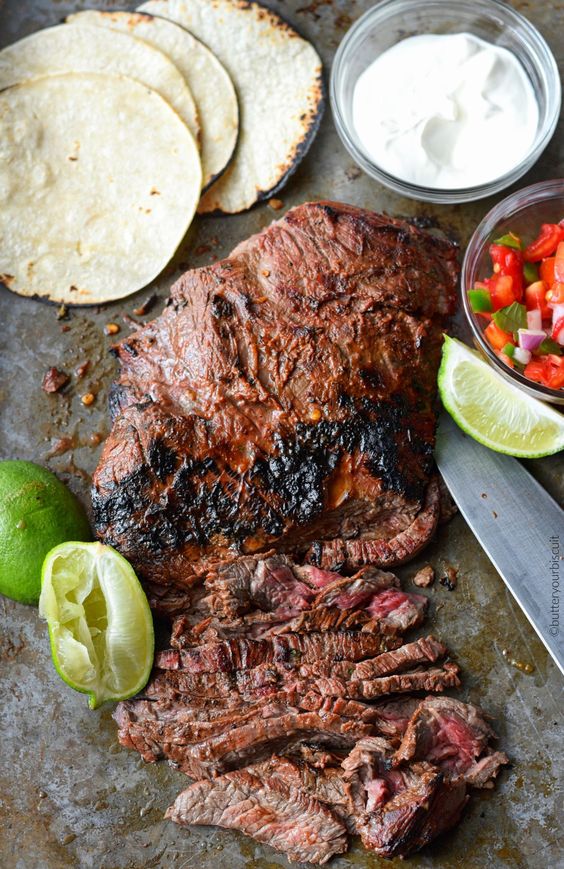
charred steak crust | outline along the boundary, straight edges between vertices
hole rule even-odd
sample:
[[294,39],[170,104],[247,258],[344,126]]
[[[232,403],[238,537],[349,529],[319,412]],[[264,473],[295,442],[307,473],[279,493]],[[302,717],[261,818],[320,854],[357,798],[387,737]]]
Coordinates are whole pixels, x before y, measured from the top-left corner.
[[415,526],[419,512],[430,513],[424,498],[433,470],[435,384],[443,319],[453,308],[457,270],[455,246],[404,223],[347,205],[320,202],[301,205],[256,236],[240,244],[226,260],[185,274],[174,286],[164,314],[115,347],[122,371],[113,393],[114,424],[93,481],[93,509],[98,536],[119,548],[150,583],[188,583],[215,562],[274,547],[280,551],[299,552],[341,542],[349,566],[370,562],[392,565],[410,557],[433,534],[439,510]]

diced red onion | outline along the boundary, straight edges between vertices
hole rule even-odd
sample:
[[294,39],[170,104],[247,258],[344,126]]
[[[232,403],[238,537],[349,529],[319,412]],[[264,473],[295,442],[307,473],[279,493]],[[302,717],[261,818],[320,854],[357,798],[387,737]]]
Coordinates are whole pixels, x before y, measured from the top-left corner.
[[542,329],[542,315],[540,309],[534,309],[527,312],[527,326],[529,330],[535,330],[537,331]]
[[513,358],[518,362],[526,366],[531,360],[532,356],[531,352],[520,347],[517,347],[514,352]]
[[518,340],[519,346],[522,350],[530,352],[535,351],[546,337],[546,334],[544,330],[518,329]]

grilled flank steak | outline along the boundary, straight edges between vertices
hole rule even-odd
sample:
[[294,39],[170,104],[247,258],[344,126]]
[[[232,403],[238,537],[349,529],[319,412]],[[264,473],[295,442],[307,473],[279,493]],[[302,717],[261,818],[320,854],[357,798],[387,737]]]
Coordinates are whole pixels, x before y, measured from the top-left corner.
[[393,565],[408,559],[428,541],[436,528],[440,503],[432,457],[435,427],[435,384],[444,319],[453,309],[457,267],[455,246],[400,221],[342,204],[324,202],[301,205],[259,234],[240,244],[226,260],[186,273],[175,283],[164,314],[115,346],[122,373],[112,392],[113,427],[94,478],[93,507],[98,535],[130,559],[138,573],[155,587],[189,585],[216,563],[271,549],[303,555],[314,566],[352,571],[365,564]]

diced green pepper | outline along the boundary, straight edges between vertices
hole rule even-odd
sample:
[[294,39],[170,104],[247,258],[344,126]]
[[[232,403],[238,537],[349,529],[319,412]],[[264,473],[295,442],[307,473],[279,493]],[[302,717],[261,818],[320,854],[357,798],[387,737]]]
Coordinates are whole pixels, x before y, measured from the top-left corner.
[[510,358],[513,358],[516,349],[514,344],[508,342],[508,343],[504,345],[501,352]]
[[481,288],[475,288],[468,291],[468,296],[471,308],[474,313],[491,312],[493,307],[489,291]]
[[512,232],[505,234],[499,238],[494,240],[494,244],[501,245],[519,250],[523,249],[522,248],[522,244],[520,238],[516,235]]
[[533,263],[525,262],[523,267],[523,271],[524,277],[526,284],[536,283],[539,279],[539,273],[538,266]]

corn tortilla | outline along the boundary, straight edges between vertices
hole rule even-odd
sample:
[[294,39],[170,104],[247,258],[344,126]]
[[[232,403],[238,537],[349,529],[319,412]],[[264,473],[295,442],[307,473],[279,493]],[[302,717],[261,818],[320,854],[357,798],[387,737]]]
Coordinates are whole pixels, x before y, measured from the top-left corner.
[[11,289],[24,296],[37,296],[62,304],[99,304],[129,295],[152,281],[169,261],[183,237],[195,212],[201,191],[201,169],[197,147],[188,128],[170,106],[156,92],[128,77],[86,73],[72,73],[33,79],[0,92],[0,278]]

